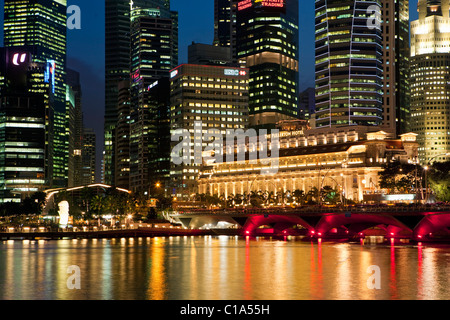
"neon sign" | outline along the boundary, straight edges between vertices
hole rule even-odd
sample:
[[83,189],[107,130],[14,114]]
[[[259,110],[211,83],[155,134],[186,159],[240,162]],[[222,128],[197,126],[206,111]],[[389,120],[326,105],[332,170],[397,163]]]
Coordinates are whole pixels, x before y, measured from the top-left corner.
[[[24,63],[26,59],[27,55],[26,53],[20,53],[22,54],[16,53],[13,56],[13,64],[17,66]],[[20,63],[19,60],[19,55],[20,57]]]
[[243,0],[238,3],[238,11],[240,11],[248,8],[253,6],[253,4],[258,5],[258,7],[274,7],[283,8],[285,5],[285,0]]
[[263,0],[262,2],[262,6],[269,7],[284,7],[284,0]]
[[51,83],[52,87],[52,93],[55,93],[55,76],[56,64],[54,60],[48,60],[47,63],[46,70],[44,73],[44,82],[47,83]]
[[238,3],[238,11],[244,10],[245,9],[251,7],[253,3],[252,4],[252,0],[243,0]]

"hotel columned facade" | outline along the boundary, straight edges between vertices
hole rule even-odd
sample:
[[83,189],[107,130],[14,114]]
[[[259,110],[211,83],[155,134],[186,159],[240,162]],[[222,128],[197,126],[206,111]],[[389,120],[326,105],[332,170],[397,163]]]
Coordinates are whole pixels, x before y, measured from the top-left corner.
[[278,193],[299,190],[303,190],[305,194],[315,188],[320,189],[327,186],[340,190],[347,200],[362,201],[366,193],[380,193],[379,182],[379,174],[388,162],[395,160],[405,163],[414,161],[417,157],[418,145],[416,141],[416,135],[409,133],[401,135],[400,139],[392,139],[389,134],[383,131],[376,131],[367,127],[359,126],[357,127],[338,128],[331,130],[283,131],[279,131],[279,144],[278,171],[270,175],[260,174],[264,166],[260,160],[226,162],[214,164],[204,171],[199,183],[199,193],[222,196],[226,199],[231,195],[262,191]]

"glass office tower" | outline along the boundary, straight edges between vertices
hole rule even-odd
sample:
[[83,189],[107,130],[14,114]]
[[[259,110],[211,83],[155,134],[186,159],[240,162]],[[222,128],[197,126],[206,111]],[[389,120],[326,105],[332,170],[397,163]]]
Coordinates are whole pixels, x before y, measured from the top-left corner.
[[383,65],[383,123],[390,131],[398,136],[410,132],[410,74],[409,70],[410,64],[410,46],[409,9],[409,0],[382,0],[382,17]]
[[[170,151],[162,147],[170,146],[169,113],[170,96],[169,77],[170,70],[176,66],[178,54],[178,33],[172,19],[158,8],[146,9],[134,8],[131,14],[131,68],[130,101],[130,189],[137,192],[155,194],[153,186],[157,184],[162,188],[167,189],[169,181],[168,176],[170,165]],[[165,174],[161,170],[166,167]]]
[[299,44],[298,21],[299,11],[298,0],[259,1],[255,0],[244,0],[237,3],[237,18],[236,29],[237,39],[236,44],[238,62],[250,69],[249,98],[250,127],[274,127],[277,122],[284,120],[298,119],[298,88]]
[[[66,89],[65,85],[66,69],[66,0],[5,0],[4,11],[4,41],[5,47],[28,46],[34,62],[46,65],[46,69],[43,82],[51,82],[52,91],[54,98],[52,102],[54,110],[54,143],[53,166],[53,185],[59,187],[66,187],[68,180],[67,173],[68,151],[66,140],[67,139],[65,127],[66,117]],[[42,91],[43,84],[38,81],[30,90],[34,92]]]
[[[105,114],[104,137],[104,182],[111,185],[115,184],[116,161],[115,156],[116,135],[114,131],[118,120],[117,107],[119,96],[119,91],[118,86],[121,81],[130,79],[130,36],[131,32],[130,27],[130,13],[132,8],[151,9],[159,8],[162,17],[167,18],[171,18],[174,25],[173,29],[178,31],[178,13],[170,10],[170,0],[105,0]],[[174,65],[178,65],[178,41],[176,48],[177,53]],[[178,40],[178,34],[174,40]]]
[[[52,185],[53,151],[53,110],[49,102],[53,97],[51,85],[42,81],[42,76],[46,66],[32,61],[31,51],[27,51],[27,47],[15,47],[13,48],[0,48],[0,182],[0,203],[13,202],[20,202],[22,198],[29,196],[38,191],[42,191]],[[39,91],[32,89],[39,83]]]
[[316,53],[316,105],[315,128],[355,125],[374,126],[382,125],[383,120],[382,100],[383,96],[382,88],[383,84],[381,20],[375,21],[373,6],[381,13],[381,1],[331,0],[317,0],[315,4],[315,21],[316,39],[315,43]]

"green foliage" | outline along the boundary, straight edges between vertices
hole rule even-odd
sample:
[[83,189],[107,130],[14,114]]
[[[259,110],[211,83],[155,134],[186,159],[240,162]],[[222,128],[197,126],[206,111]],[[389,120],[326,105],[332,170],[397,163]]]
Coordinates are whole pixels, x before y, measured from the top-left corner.
[[428,183],[431,189],[434,193],[436,197],[436,200],[446,202],[450,201],[450,161],[446,161],[448,162],[435,163],[430,167],[428,175]]
[[[423,172],[422,167],[411,164],[403,164],[398,161],[394,161],[387,164],[382,172],[379,173],[380,180],[379,184],[380,188],[384,189],[388,189],[390,193],[394,193],[398,192],[403,193],[412,193],[416,186],[416,176],[420,178]],[[419,188],[419,183],[417,187]]]

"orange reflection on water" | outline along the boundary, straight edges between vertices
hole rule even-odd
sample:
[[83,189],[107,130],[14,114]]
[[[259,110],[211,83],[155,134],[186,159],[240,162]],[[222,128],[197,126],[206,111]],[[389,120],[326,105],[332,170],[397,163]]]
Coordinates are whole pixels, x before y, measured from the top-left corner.
[[151,252],[150,256],[151,260],[151,264],[148,289],[147,294],[149,300],[162,300],[166,299],[166,292],[167,292],[165,272],[165,262],[164,264],[165,250],[163,240],[160,238],[155,238],[151,246]]

